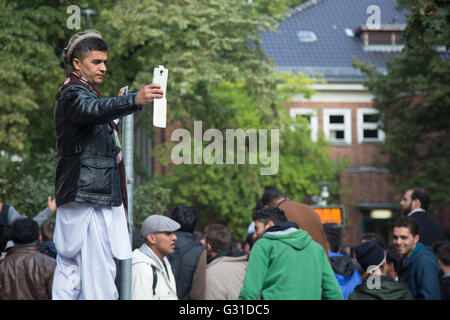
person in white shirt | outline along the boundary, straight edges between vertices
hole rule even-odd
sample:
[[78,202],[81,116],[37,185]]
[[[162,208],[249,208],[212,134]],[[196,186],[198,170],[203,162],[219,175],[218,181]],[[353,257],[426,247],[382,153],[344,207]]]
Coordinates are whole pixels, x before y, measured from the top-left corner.
[[132,300],[177,300],[176,282],[172,270],[170,263],[166,256],[174,252],[176,236],[174,232],[181,227],[179,223],[163,215],[150,215],[144,222],[141,229],[141,234],[145,239],[145,243],[139,248],[134,250],[132,254]]
[[60,87],[56,96],[54,115],[55,134],[58,159],[55,180],[55,194],[57,210],[54,240],[57,251],[57,265],[54,276],[52,294],[54,300],[75,300],[79,299],[100,300],[111,300],[118,299],[118,292],[115,284],[116,268],[114,258],[121,260],[130,259],[132,254],[126,217],[127,203],[126,178],[117,125],[114,120],[136,112],[152,102],[154,98],[162,98],[163,93],[158,84],[147,85],[137,92],[117,97],[104,98],[96,88],[102,83],[107,70],[108,47],[99,32],[91,29],[73,35],[63,53],[65,65],[69,72],[67,80]]

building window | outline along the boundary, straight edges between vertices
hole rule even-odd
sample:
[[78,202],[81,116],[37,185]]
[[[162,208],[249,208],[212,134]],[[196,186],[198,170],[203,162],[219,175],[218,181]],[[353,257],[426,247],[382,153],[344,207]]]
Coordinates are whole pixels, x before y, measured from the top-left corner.
[[323,125],[325,138],[330,141],[334,145],[351,145],[352,141],[351,118],[351,109],[323,109]]
[[301,30],[297,32],[297,36],[300,41],[303,42],[314,42],[317,40],[317,36],[316,35],[313,31],[303,30]]
[[293,118],[300,117],[305,118],[308,120],[309,124],[309,128],[311,131],[311,141],[316,142],[317,142],[318,130],[318,120],[317,111],[316,109],[306,108],[291,108],[290,111],[290,116]]
[[357,110],[357,121],[358,133],[357,131],[358,139],[358,143],[383,142],[384,140],[384,132],[380,128],[380,115],[377,109],[370,109],[362,108]]

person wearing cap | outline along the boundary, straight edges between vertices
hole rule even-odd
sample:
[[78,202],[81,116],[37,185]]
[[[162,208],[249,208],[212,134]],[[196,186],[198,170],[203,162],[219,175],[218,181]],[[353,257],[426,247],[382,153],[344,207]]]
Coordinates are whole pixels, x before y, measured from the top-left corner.
[[5,258],[0,261],[0,300],[47,300],[51,299],[53,275],[56,265],[56,260],[46,255],[44,251],[38,247],[39,237],[39,225],[35,220],[28,218],[14,220],[12,227],[11,236],[15,246],[9,250]]
[[141,229],[141,234],[145,239],[145,243],[133,251],[132,256],[132,300],[177,300],[176,281],[169,261],[166,256],[175,251],[175,241],[177,237],[174,232],[181,227],[179,223],[166,216],[154,214],[145,219]]
[[78,299],[109,300],[118,298],[118,292],[115,285],[116,269],[114,258],[121,260],[131,258],[131,248],[126,216],[127,204],[127,196],[125,172],[118,132],[118,118],[137,112],[157,98],[163,98],[163,93],[158,84],[146,85],[136,93],[108,98],[103,97],[96,87],[102,83],[107,70],[108,48],[99,31],[88,29],[71,37],[67,46],[63,51],[63,57],[69,76],[57,91],[54,117],[56,148],[58,155],[55,183],[56,203],[58,207],[54,237],[57,253],[57,265],[53,285],[53,299],[74,300]]
[[363,279],[362,283],[355,288],[348,298],[350,300],[415,300],[405,284],[397,282],[387,274],[387,268],[386,255],[382,247],[376,243],[371,241],[366,241],[360,243],[356,248],[356,258],[361,267],[364,271]]

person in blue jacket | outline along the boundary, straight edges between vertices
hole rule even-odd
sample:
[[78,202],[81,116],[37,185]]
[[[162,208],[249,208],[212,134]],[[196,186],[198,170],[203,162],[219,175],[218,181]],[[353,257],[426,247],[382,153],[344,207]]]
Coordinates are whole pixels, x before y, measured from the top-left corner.
[[431,249],[420,242],[417,223],[410,217],[401,217],[395,223],[393,229],[393,244],[399,254],[402,258],[399,273],[399,280],[407,285],[416,300],[441,300],[439,273],[440,268],[438,263],[438,259]]
[[361,284],[361,276],[356,268],[353,263],[350,257],[346,255],[338,253],[340,245],[340,233],[338,227],[334,224],[324,224],[324,229],[330,250],[328,254],[329,259],[336,278],[340,286],[344,299],[347,300],[348,296],[354,291],[355,287]]

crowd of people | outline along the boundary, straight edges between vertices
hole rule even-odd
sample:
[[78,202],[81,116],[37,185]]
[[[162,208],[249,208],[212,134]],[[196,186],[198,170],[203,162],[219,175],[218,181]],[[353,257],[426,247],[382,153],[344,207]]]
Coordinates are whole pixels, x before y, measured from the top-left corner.
[[[48,207],[32,219],[20,214],[11,204],[0,203],[0,299],[46,300],[114,300],[119,298],[120,281],[117,270],[121,260],[131,259],[131,299],[251,300],[262,299],[334,300],[355,299],[449,299],[450,271],[450,247],[440,224],[426,213],[430,202],[429,194],[420,188],[408,189],[401,202],[404,216],[396,221],[392,230],[393,246],[386,248],[382,238],[375,234],[364,234],[360,242],[351,248],[340,245],[341,229],[335,225],[322,225],[320,218],[311,207],[291,200],[279,189],[270,189],[263,194],[255,209],[249,207],[249,226],[245,243],[240,246],[232,239],[230,230],[223,224],[209,224],[201,235],[196,228],[198,214],[193,207],[176,206],[169,217],[151,211],[140,228],[133,231],[133,241],[131,245],[127,221],[128,200],[125,171],[118,130],[121,117],[137,112],[165,95],[158,84],[152,83],[141,88],[138,92],[120,93],[118,97],[103,98],[96,86],[104,81],[109,48],[98,31],[90,29],[73,35],[62,52],[69,76],[57,91],[54,118],[56,146],[58,158],[55,180],[55,199],[48,197]],[[50,219],[56,211],[55,220]]]
[[[227,226],[220,224],[209,224],[200,233],[197,228],[198,213],[193,207],[182,205],[173,207],[170,217],[158,214],[149,215],[140,227],[134,229],[132,245],[132,300],[255,300],[259,299],[272,300],[450,300],[450,242],[440,238],[440,224],[432,223],[437,230],[427,229],[431,225],[415,220],[412,211],[424,213],[429,195],[418,187],[405,192],[411,202],[416,201],[420,210],[414,209],[402,199],[403,215],[392,226],[392,246],[386,246],[385,240],[378,233],[364,233],[359,243],[351,247],[341,245],[341,226],[333,224],[321,224],[319,216],[309,207],[290,200],[278,189],[267,190],[254,208],[252,216],[253,223],[248,227],[246,241],[234,240]],[[55,275],[57,252],[53,239],[55,220],[51,217],[56,211],[55,200],[48,198],[48,207],[31,219],[18,213],[13,206],[4,203],[0,211],[6,224],[1,227],[0,299],[52,299],[52,288]],[[433,236],[426,245],[421,240],[421,231]],[[118,292],[120,286],[120,276],[117,272],[114,284]],[[79,281],[71,283],[80,290],[83,283]],[[71,279],[82,278],[79,274]]]

